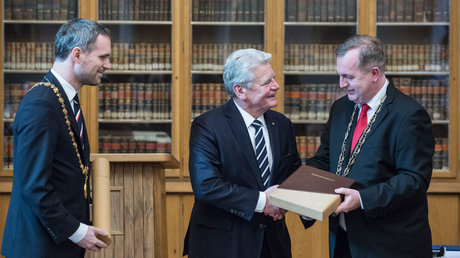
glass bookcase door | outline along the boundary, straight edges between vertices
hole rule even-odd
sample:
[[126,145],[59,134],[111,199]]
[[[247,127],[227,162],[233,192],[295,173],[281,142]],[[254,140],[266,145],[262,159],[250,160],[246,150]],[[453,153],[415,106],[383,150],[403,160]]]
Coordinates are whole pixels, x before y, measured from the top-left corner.
[[388,0],[377,0],[377,36],[385,43],[387,58],[387,75],[400,90],[418,101],[427,110],[431,117],[433,125],[433,133],[435,137],[435,151],[433,159],[433,169],[440,172],[449,170],[449,123],[450,119],[449,108],[449,6],[449,0],[434,0],[428,1],[414,0],[394,1],[387,5]]
[[339,79],[336,73],[336,65],[335,50],[337,46],[349,37],[357,33],[357,0],[330,0],[326,1],[310,0],[285,0],[285,23],[284,74],[284,114],[293,121],[298,149],[302,160],[312,157],[319,146],[321,134],[325,128],[331,106],[334,101],[345,94],[339,87]]
[[143,1],[121,1],[99,0],[99,22],[106,25],[112,32],[112,42],[111,69],[107,71],[98,90],[98,152],[103,153],[171,153],[171,113],[172,109],[171,104],[171,31],[172,27],[171,14],[171,0]]
[[229,99],[227,93],[224,89],[222,75],[224,63],[227,57],[235,50],[245,48],[252,48],[264,50],[264,29],[265,5],[264,0],[217,0],[211,1],[195,0],[191,0],[192,12],[192,51],[191,58],[192,88],[191,117],[192,119],[207,111],[224,104]]
[[13,125],[16,112],[20,102],[29,89],[37,82],[42,80],[44,76],[51,67],[54,61],[54,37],[61,24],[70,19],[78,16],[78,0],[61,0],[54,4],[52,1],[34,2],[36,1],[19,1],[7,0],[3,2],[3,50],[2,75],[3,81],[0,87],[2,94],[3,114],[2,127],[3,137],[2,162],[1,162],[3,170],[11,170],[13,167]]

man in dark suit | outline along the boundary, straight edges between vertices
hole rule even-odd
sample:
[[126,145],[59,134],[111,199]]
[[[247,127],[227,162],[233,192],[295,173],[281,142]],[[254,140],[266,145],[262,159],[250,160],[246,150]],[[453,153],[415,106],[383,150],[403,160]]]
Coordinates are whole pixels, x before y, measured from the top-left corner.
[[335,191],[344,195],[344,200],[329,220],[329,245],[331,257],[431,257],[431,234],[428,220],[427,191],[431,179],[434,142],[430,117],[423,107],[414,100],[400,92],[385,76],[385,57],[381,41],[375,37],[357,35],[350,38],[337,48],[337,72],[340,77],[340,87],[347,92],[347,96],[340,98],[332,106],[328,123],[321,139],[321,144],[316,155],[306,163],[356,180],[356,189],[340,188]]
[[262,257],[284,258],[291,257],[291,247],[289,234],[284,221],[285,210],[271,206],[268,199],[269,193],[301,164],[297,149],[292,124],[285,116],[269,109],[277,105],[276,92],[280,88],[274,78],[275,75],[269,63],[271,54],[253,49],[236,50],[227,58],[223,73],[224,85],[231,99],[224,105],[200,116],[193,121],[190,138],[190,163],[189,167],[192,185],[195,196],[195,201],[184,246],[184,255],[188,254],[190,258],[199,257],[253,258]]
[[100,83],[103,72],[110,67],[109,57],[111,50],[110,32],[100,24],[84,19],[74,19],[60,27],[55,40],[55,62],[50,72],[26,94],[19,107],[14,122],[14,170],[12,194],[3,239],[2,254],[9,258],[14,257],[83,257],[86,249],[96,251],[106,247],[105,243],[98,239],[95,235],[107,235],[108,233],[90,225],[89,196],[89,158],[90,148],[81,110],[76,96],[83,85],[96,85]]

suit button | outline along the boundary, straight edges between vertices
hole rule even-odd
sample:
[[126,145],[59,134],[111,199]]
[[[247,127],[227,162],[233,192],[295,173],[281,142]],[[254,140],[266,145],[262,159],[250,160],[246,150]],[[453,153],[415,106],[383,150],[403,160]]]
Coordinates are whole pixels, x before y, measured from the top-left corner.
[[266,225],[262,224],[259,224],[259,228],[262,229],[266,228]]

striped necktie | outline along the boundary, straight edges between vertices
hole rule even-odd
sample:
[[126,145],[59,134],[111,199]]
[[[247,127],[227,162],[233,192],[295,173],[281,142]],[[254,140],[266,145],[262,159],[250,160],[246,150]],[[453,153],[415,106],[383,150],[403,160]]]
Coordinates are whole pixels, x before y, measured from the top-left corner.
[[75,117],[77,124],[79,132],[79,136],[82,147],[83,150],[84,148],[83,134],[84,128],[83,119],[83,115],[81,111],[79,102],[78,93],[73,99],[74,107],[74,111]]
[[253,120],[255,121],[251,124],[255,129],[255,146],[256,151],[255,151],[258,164],[261,174],[261,176],[264,187],[267,187],[268,185],[270,173],[270,169],[269,165],[268,154],[266,146],[263,132],[262,127],[262,123],[258,120]]

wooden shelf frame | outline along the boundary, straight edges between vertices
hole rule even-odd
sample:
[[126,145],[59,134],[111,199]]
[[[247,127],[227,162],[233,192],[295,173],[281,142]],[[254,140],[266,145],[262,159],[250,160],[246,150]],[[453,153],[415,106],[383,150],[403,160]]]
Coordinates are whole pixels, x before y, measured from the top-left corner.
[[[192,32],[193,26],[255,26],[264,26],[264,38],[265,50],[273,55],[271,63],[277,77],[280,88],[277,97],[279,103],[275,110],[283,112],[284,102],[284,90],[283,75],[335,75],[334,71],[328,72],[306,72],[284,71],[284,59],[285,27],[290,26],[357,26],[357,32],[361,34],[376,35],[377,26],[449,26],[450,73],[408,72],[388,72],[392,75],[449,75],[450,90],[449,149],[450,171],[434,171],[433,178],[457,178],[460,165],[459,153],[460,143],[458,128],[460,120],[460,97],[459,86],[460,66],[458,60],[460,60],[460,51],[455,46],[460,45],[460,9],[460,3],[452,0],[450,6],[451,11],[450,22],[412,23],[396,23],[376,22],[376,0],[364,1],[358,1],[357,22],[336,23],[332,22],[284,22],[284,1],[266,0],[265,5],[265,22],[201,22],[191,20],[191,1],[172,0],[172,21],[133,21],[101,20],[100,22],[105,24],[136,25],[171,25],[171,35],[172,67],[171,71],[108,71],[107,74],[171,74],[171,83],[172,119],[165,121],[150,121],[154,123],[171,123],[172,149],[172,154],[180,160],[181,166],[180,170],[167,170],[167,177],[188,177],[188,148],[191,106],[191,92],[190,83],[192,74],[222,74],[217,71],[191,71],[192,39]],[[81,99],[91,144],[94,150],[98,147],[98,125],[99,121],[97,117],[97,87],[83,87]],[[79,16],[97,21],[97,1],[85,0],[80,0],[79,7]],[[5,20],[3,24],[23,23],[28,24],[61,24],[65,21]],[[3,71],[0,78],[3,82],[4,74],[13,73],[27,73],[34,74],[47,72],[40,70],[10,70],[3,70],[3,62],[0,67]],[[1,26],[0,41],[4,40],[4,26]],[[0,130],[0,138],[3,143],[4,126]],[[0,107],[0,112],[3,113],[4,104],[2,100]],[[0,154],[3,158],[3,148],[0,148]]]

